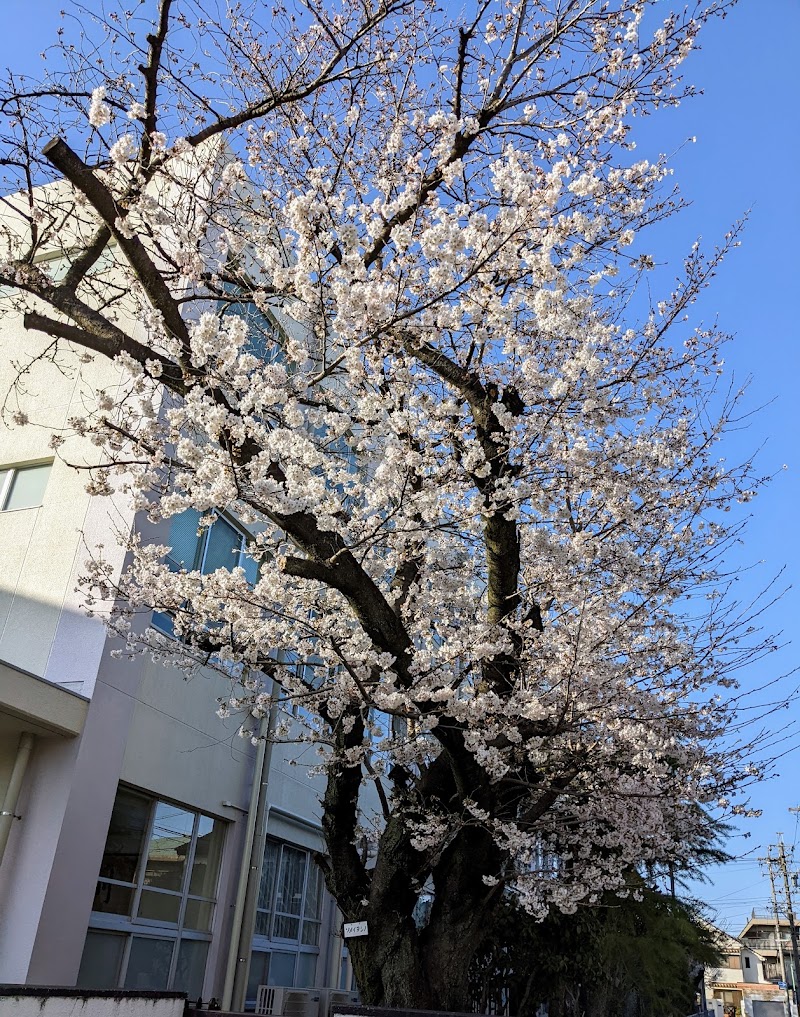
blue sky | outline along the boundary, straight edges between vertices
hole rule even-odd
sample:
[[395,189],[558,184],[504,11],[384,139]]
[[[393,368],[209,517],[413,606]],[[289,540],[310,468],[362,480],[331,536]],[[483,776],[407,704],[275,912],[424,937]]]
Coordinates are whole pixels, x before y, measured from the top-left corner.
[[[686,77],[704,90],[705,95],[644,122],[638,133],[640,154],[652,158],[660,151],[674,153],[675,178],[692,207],[662,230],[656,255],[679,269],[683,254],[699,235],[710,248],[735,220],[749,210],[751,218],[740,249],[733,253],[700,303],[698,313],[736,335],[725,360],[737,379],[752,376],[749,407],[765,407],[726,445],[725,454],[736,459],[759,447],[761,472],[778,474],[771,486],[752,503],[752,520],[740,558],[742,563],[762,563],[747,575],[753,594],[784,566],[783,585],[795,585],[771,613],[770,626],[791,638],[800,614],[800,545],[798,511],[800,504],[800,390],[800,331],[795,302],[800,293],[800,262],[794,249],[800,235],[800,120],[797,109],[796,45],[800,34],[800,4],[795,0],[743,0],[724,22],[712,24],[686,65]],[[738,933],[751,909],[765,910],[770,885],[756,860],[781,830],[789,846],[800,841],[797,819],[787,808],[800,805],[800,754],[795,749],[778,762],[779,775],[754,790],[752,805],[764,810],[762,818],[741,824],[750,836],[736,835],[727,847],[741,859],[709,873],[712,883],[692,889],[708,903],[719,924]],[[38,53],[54,39],[63,0],[3,0],[3,31],[0,35],[0,65],[33,72],[39,64]],[[772,655],[744,677],[745,684],[756,686],[800,664],[800,641]],[[777,719],[800,721],[800,707],[793,700]],[[696,136],[697,143],[681,146],[689,136]],[[87,6],[100,5],[100,0],[85,0]],[[795,687],[789,679],[785,695]]]
[[[686,77],[704,90],[704,95],[645,123],[638,146],[643,155],[675,151],[675,178],[692,207],[666,227],[656,254],[679,265],[681,254],[698,235],[710,248],[740,215],[751,214],[740,249],[732,253],[697,309],[707,322],[717,317],[722,328],[736,335],[726,354],[726,364],[739,380],[752,376],[748,405],[764,408],[727,442],[724,453],[733,460],[761,447],[758,461],[763,473],[778,473],[772,485],[752,503],[752,519],[738,560],[757,565],[744,582],[756,592],[783,567],[782,585],[795,585],[771,613],[769,625],[792,640],[800,614],[800,542],[797,525],[800,496],[800,406],[796,386],[800,371],[800,329],[794,306],[798,288],[798,260],[792,249],[800,227],[800,200],[797,187],[800,152],[800,118],[790,96],[796,93],[796,40],[800,31],[800,7],[795,0],[745,0],[721,23],[711,25],[685,66]],[[692,888],[709,906],[719,925],[738,933],[753,907],[763,913],[769,894],[769,883],[757,860],[781,830],[789,847],[797,840],[800,863],[799,819],[787,809],[800,804],[800,755],[795,749],[777,763],[778,776],[754,789],[752,805],[763,810],[762,818],[742,822],[739,829],[750,836],[734,835],[727,848],[740,859],[709,872],[710,884]],[[800,664],[800,639],[769,657],[743,677],[744,684],[756,686]],[[800,719],[800,708],[793,702],[773,719],[775,724]],[[796,679],[785,682],[784,696],[793,691]],[[689,136],[696,136],[696,143],[680,147]]]

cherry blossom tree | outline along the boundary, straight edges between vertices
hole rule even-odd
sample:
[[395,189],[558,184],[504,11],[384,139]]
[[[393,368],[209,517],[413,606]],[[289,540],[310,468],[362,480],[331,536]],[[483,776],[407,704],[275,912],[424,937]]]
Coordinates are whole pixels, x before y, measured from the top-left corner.
[[[5,187],[0,286],[40,344],[35,362],[19,362],[26,384],[43,358],[67,365],[113,359],[123,380],[103,389],[52,443],[67,460],[74,434],[96,445],[89,490],[122,493],[156,524],[195,511],[201,528],[225,511],[252,529],[247,568],[226,566],[208,574],[169,562],[169,545],[130,537],[131,566],[114,582],[100,556],[88,567],[87,592],[94,607],[111,600],[110,623],[132,653],[143,651],[233,674],[229,710],[243,711],[246,735],[269,710],[271,682],[303,712],[275,733],[316,742],[327,785],[323,806],[326,881],[347,921],[368,920],[369,936],[350,943],[363,1001],[458,1009],[468,1002],[468,967],[485,934],[487,918],[508,893],[534,917],[629,892],[629,873],[682,862],[706,824],[705,809],[729,804],[754,773],[745,737],[736,740],[735,673],[770,648],[749,608],[736,602],[725,554],[742,527],[731,507],[752,497],[761,482],[749,461],[736,467],[720,459],[719,441],[737,417],[740,394],[726,383],[721,353],[726,336],[692,319],[693,304],[738,236],[738,227],[707,257],[695,246],[661,299],[651,295],[653,226],[681,207],[665,160],[643,161],[630,139],[633,119],[690,95],[678,71],[705,22],[725,14],[727,2],[693,3],[668,16],[656,0],[473,0],[448,13],[427,0],[295,0],[238,4],[211,17],[196,0],[154,0],[147,14],[110,9],[61,52],[41,82],[10,76],[2,94]],[[31,413],[19,388],[5,411],[23,425]],[[145,623],[152,609],[172,618],[174,640]]]

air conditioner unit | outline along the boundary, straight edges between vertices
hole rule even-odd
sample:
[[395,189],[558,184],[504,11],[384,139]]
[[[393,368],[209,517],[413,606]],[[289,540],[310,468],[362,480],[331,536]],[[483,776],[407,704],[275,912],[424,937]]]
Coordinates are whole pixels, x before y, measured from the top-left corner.
[[320,1009],[320,1017],[330,1017],[332,1006],[346,1007],[349,1004],[359,1005],[359,996],[357,992],[332,988],[320,989],[322,997]]
[[255,1013],[258,1015],[266,1015],[266,1017],[283,1017],[284,995],[287,990],[283,987],[261,985],[258,986]]
[[320,1017],[320,990],[307,990],[288,988],[284,990],[283,1017]]
[[324,1013],[320,1013],[320,990],[300,989],[290,987],[259,985],[257,993],[255,1013],[264,1017],[325,1017]]

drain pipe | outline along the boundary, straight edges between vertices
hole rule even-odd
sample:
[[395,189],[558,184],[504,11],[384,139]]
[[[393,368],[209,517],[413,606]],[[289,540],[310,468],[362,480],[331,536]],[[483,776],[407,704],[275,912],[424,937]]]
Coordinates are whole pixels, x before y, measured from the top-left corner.
[[35,740],[35,736],[30,732],[22,732],[18,745],[17,752],[9,782],[0,812],[0,864],[8,842],[14,819],[20,817],[16,815],[16,810],[23,780],[30,758]]
[[223,1010],[243,1010],[244,1006],[259,888],[263,863],[266,818],[268,809],[268,791],[273,741],[278,712],[277,685],[273,680],[269,715],[261,720],[245,838],[231,933],[225,979],[221,1004]]

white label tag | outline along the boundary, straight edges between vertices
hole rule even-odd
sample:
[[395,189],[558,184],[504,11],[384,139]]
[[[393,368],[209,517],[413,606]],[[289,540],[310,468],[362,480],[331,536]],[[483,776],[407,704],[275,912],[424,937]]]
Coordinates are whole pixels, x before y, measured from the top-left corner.
[[368,925],[367,921],[358,921],[360,922],[344,923],[343,928],[343,938],[351,938],[364,936],[368,935]]

